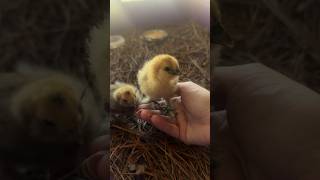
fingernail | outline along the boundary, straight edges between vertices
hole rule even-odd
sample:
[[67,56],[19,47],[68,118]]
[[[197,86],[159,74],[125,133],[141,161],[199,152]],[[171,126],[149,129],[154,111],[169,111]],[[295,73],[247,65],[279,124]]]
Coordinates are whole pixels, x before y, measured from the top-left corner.
[[140,119],[141,119],[145,121],[150,121],[151,117],[152,117],[153,113],[148,110],[142,110],[140,113]]
[[161,112],[160,110],[151,110],[149,111],[153,114],[159,114],[160,116]]

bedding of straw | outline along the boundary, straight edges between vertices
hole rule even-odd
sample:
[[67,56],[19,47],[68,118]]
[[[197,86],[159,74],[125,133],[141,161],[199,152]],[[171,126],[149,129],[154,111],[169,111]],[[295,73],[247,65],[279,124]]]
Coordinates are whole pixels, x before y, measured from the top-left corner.
[[263,0],[253,1],[221,0],[221,9],[223,16],[223,21],[227,30],[228,30],[236,43],[233,49],[224,48],[219,52],[220,56],[216,62],[216,65],[231,65],[242,64],[250,62],[260,62],[280,72],[285,74],[291,78],[306,85],[319,93],[320,91],[320,19],[319,12],[320,2],[315,0],[307,0],[303,1],[295,0],[277,0],[273,1]]

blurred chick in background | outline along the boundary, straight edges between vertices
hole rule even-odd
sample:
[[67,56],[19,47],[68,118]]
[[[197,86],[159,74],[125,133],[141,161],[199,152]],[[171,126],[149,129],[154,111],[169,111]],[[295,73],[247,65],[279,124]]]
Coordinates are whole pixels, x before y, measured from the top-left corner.
[[[75,78],[57,71],[52,70],[41,67],[24,64],[20,64],[17,69],[17,73],[26,78],[28,78],[28,82],[18,89],[14,95],[13,93],[10,109],[15,118],[22,123],[27,123],[27,127],[31,128],[29,132],[33,134],[38,138],[44,138],[44,141],[50,141],[54,139],[59,142],[68,141],[70,140],[79,142],[91,140],[100,129],[99,125],[103,122],[103,116],[98,104],[94,99],[93,94],[86,84]],[[50,128],[52,132],[45,131]]]
[[171,109],[170,100],[175,94],[177,90],[177,84],[179,80],[180,70],[178,60],[174,57],[170,55],[166,54],[161,54],[152,58],[151,60],[147,61],[139,71],[137,75],[138,82],[141,92],[145,95],[152,101],[158,100],[162,98],[167,102],[169,109]]
[[80,133],[83,115],[82,106],[80,102],[80,97],[75,97],[75,90],[56,77],[46,79],[37,81],[27,85],[14,95],[12,103],[12,111],[16,118],[28,127],[30,128],[30,135],[35,138],[39,137],[44,142],[58,141],[60,142],[67,141],[82,142],[81,140]]
[[134,85],[117,81],[114,84],[110,85],[110,107],[111,111],[116,112],[125,112],[129,110],[134,110],[140,103],[142,99],[142,97],[139,91]]
[[6,159],[14,165],[23,164],[24,172],[29,172],[30,168],[40,169],[44,173],[51,168],[55,171],[66,168],[66,169],[75,168],[86,156],[88,145],[92,142],[94,138],[102,134],[106,131],[103,124],[105,120],[102,115],[90,89],[87,85],[76,78],[57,71],[44,68],[43,67],[20,64],[14,73],[0,73],[0,94],[1,98],[0,109],[0,155],[2,159]]

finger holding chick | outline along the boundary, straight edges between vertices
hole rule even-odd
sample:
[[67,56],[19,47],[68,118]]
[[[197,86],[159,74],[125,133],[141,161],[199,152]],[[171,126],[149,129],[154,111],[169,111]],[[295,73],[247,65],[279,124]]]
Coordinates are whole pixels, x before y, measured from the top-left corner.
[[176,95],[177,89],[177,84],[179,80],[180,70],[179,64],[178,60],[174,57],[170,55],[166,54],[161,54],[152,58],[151,60],[147,61],[139,71],[137,75],[138,82],[141,92],[148,97],[153,101],[163,98],[167,104],[167,108],[162,109],[168,111],[171,117],[175,115],[172,115],[173,109],[170,103],[170,99]]

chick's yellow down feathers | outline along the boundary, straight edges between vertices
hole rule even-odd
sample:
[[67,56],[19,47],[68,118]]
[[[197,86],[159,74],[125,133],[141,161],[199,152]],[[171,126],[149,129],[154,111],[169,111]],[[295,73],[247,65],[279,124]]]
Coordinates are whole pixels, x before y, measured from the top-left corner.
[[103,121],[98,103],[94,99],[91,89],[76,78],[56,71],[52,71],[38,67],[30,67],[38,70],[39,71],[28,72],[32,69],[22,69],[18,74],[29,79],[26,83],[19,88],[13,93],[10,104],[10,110],[12,115],[19,125],[25,127],[27,134],[31,137],[39,142],[50,143],[78,143],[89,142],[97,133],[100,125]]
[[[80,131],[82,115],[82,108],[80,105],[80,99],[76,99],[74,91],[72,89],[58,81],[53,80],[39,82],[31,84],[27,87],[19,94],[14,99],[15,103],[19,106],[16,113],[21,113],[20,117],[26,121],[22,123],[30,124],[33,130],[30,130],[31,136],[35,136],[42,137],[44,141],[51,141],[56,140],[55,138],[62,140],[78,141],[80,137]],[[31,93],[26,97],[28,90]]]
[[141,100],[141,96],[138,90],[134,85],[126,83],[120,82],[116,82],[116,83],[111,85],[110,88],[110,96],[111,104],[110,102],[111,108],[112,109],[117,109],[125,107],[134,107],[139,104]]
[[180,70],[178,60],[174,57],[170,55],[166,54],[161,54],[154,57],[143,65],[142,69],[140,69],[137,75],[138,82],[141,92],[152,100],[163,98],[168,101],[169,99],[173,97],[177,90],[177,83],[179,79]]

